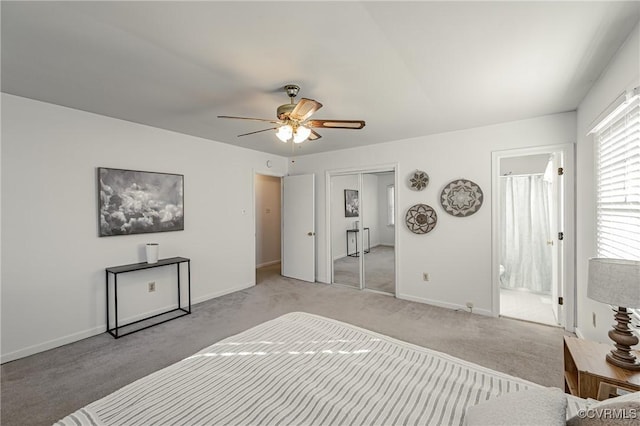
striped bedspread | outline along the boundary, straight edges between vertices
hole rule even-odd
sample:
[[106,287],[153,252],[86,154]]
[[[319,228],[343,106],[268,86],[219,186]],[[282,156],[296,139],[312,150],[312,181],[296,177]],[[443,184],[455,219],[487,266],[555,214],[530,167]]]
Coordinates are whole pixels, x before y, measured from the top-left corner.
[[[61,420],[56,425],[285,425],[421,425],[462,424],[467,407],[501,394],[541,386],[437,352],[337,321],[305,313],[290,313],[214,344],[192,356],[141,379],[81,409]],[[569,411],[576,412],[582,400],[569,398]]]

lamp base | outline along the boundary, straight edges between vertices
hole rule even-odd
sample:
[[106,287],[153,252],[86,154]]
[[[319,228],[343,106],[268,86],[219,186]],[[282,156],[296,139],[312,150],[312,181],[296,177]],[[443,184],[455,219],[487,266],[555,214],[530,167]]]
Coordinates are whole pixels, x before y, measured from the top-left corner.
[[611,353],[606,355],[606,361],[614,365],[624,369],[635,371],[640,371],[640,363],[632,354],[631,356],[632,360],[620,360],[615,357],[615,351],[612,349]]
[[631,347],[639,343],[639,339],[631,331],[628,326],[631,321],[630,314],[625,307],[618,307],[615,317],[617,322],[612,330],[609,331],[608,335],[615,343],[616,349],[612,350],[606,357],[606,361],[621,368],[635,371],[640,369],[640,363],[631,351]]

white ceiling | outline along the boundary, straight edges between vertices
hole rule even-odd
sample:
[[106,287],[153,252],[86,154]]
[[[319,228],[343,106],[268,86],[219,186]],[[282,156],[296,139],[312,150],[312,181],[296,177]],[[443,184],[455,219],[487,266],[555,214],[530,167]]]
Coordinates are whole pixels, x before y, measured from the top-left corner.
[[271,131],[238,138],[238,134],[270,127],[258,122],[217,119],[218,114],[274,119],[277,106],[289,102],[281,87],[290,82],[301,86],[300,96],[315,99],[325,104],[313,117],[324,119],[364,119],[368,125],[362,130],[319,129],[323,139],[295,146],[297,155],[354,147],[574,110],[640,18],[640,2],[398,2],[394,1],[358,2],[2,2],[2,91],[9,93],[279,155],[292,156],[292,145],[280,143]]

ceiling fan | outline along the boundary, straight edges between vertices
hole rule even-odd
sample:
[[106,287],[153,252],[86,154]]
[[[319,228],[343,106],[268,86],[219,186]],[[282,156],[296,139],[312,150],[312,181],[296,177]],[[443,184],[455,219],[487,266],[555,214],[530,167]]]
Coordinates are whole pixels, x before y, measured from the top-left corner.
[[277,125],[270,128],[238,135],[238,137],[249,135],[272,130],[276,130],[276,136],[283,142],[287,142],[293,139],[293,143],[301,143],[307,140],[316,140],[322,137],[312,128],[355,129],[361,129],[365,126],[365,122],[361,120],[334,120],[308,119],[324,105],[312,99],[303,98],[297,103],[293,102],[300,89],[298,85],[290,84],[283,87],[290,99],[290,103],[282,105],[277,108],[277,120],[245,117],[229,116],[218,116],[218,118],[226,118],[258,121],[271,123]]

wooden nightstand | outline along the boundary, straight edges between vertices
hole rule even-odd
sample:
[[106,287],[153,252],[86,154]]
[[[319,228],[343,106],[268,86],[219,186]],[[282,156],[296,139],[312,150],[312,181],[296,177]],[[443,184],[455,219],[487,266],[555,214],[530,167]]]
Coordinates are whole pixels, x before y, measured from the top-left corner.
[[[630,391],[640,391],[640,371],[632,371],[623,369],[606,362],[605,357],[614,346],[577,338],[564,336],[564,364],[565,392],[583,398],[604,399],[608,398],[612,391],[618,388]],[[633,351],[636,356],[640,357],[640,351]]]

